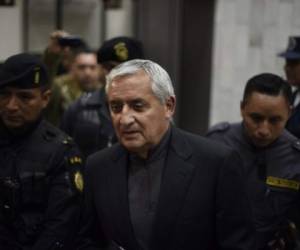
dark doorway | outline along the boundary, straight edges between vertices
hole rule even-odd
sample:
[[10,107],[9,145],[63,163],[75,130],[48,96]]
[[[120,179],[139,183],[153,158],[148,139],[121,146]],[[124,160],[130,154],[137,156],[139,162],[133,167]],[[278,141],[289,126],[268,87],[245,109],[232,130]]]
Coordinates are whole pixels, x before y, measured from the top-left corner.
[[175,119],[178,127],[197,133],[202,134],[207,130],[208,124],[210,94],[211,74],[212,49],[214,14],[214,5],[215,1],[209,0],[204,1],[188,0],[135,0],[136,6],[136,27],[137,37],[143,41],[148,58],[158,62],[167,69],[173,80],[177,96],[177,111]]

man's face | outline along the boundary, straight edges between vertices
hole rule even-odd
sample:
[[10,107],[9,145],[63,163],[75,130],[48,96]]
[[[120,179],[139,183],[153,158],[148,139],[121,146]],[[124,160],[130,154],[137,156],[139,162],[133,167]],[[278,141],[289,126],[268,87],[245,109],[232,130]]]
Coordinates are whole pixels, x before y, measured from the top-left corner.
[[116,78],[111,84],[108,90],[108,100],[112,119],[115,130],[121,144],[131,152],[137,153],[141,157],[146,158],[149,150],[159,143],[169,126],[171,118],[173,114],[175,106],[175,97],[170,97],[163,105],[154,94],[151,88],[151,84],[149,76],[142,70],[132,75]]
[[81,88],[85,91],[92,91],[99,87],[99,69],[98,67],[96,55],[91,53],[80,53],[80,54],[76,56],[72,65],[72,69],[71,72],[73,76],[79,83]]
[[0,116],[5,126],[9,129],[19,129],[25,127],[30,124],[36,121],[40,116],[42,111],[47,105],[49,101],[50,94],[50,90],[43,91],[39,88],[28,89],[24,89],[12,87],[4,87],[0,89]]
[[285,70],[287,81],[288,81],[290,85],[300,87],[300,60],[287,60],[285,66]]
[[283,130],[288,119],[290,113],[290,109],[289,105],[287,101],[283,95],[274,96],[263,94],[257,92],[253,92],[246,100],[242,102],[241,107],[241,113],[245,130],[246,133],[254,145],[258,147],[266,147],[277,139],[281,134]]

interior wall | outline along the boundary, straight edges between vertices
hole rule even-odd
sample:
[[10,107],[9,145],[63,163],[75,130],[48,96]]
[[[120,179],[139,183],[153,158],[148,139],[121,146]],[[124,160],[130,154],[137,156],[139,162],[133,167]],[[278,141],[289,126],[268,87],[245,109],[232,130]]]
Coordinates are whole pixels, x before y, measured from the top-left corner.
[[[55,8],[56,1],[52,0],[15,0],[15,6],[11,7],[0,7],[0,29],[1,33],[0,54],[0,62],[9,56],[26,50],[31,52],[42,53],[48,42],[49,35],[55,28],[56,9]],[[104,40],[116,36],[124,35],[129,36],[133,36],[132,19],[133,21],[132,0],[123,0],[122,5],[120,9],[107,9],[104,17],[103,2],[99,0],[63,0],[63,29],[75,35],[78,35],[84,38],[93,49],[98,49]],[[28,15],[24,20],[25,9]],[[24,21],[25,19],[28,23],[27,27]],[[25,8],[27,2],[29,8]]]
[[284,76],[283,67],[284,59],[277,57],[277,53],[285,50],[287,46],[288,36],[293,35],[300,35],[300,0],[217,0],[214,25],[214,41],[212,79],[212,86],[210,106],[210,124],[214,124],[221,121],[228,121],[232,122],[240,120],[240,115],[239,106],[245,84],[248,79],[254,75],[264,72],[269,72]]
[[0,7],[0,29],[1,33],[0,52],[0,61],[5,60],[10,55],[18,53],[22,51],[22,25],[21,27],[22,21],[22,6],[23,0],[15,0],[15,6],[9,7]]

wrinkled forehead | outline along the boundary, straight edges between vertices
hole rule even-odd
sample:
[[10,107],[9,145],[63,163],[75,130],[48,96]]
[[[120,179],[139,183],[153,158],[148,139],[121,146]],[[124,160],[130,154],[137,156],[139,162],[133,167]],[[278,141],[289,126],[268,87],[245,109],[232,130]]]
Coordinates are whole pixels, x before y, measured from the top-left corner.
[[108,89],[107,95],[109,100],[114,99],[133,99],[146,97],[154,95],[154,94],[151,87],[151,83],[149,77],[146,75],[141,76],[131,75],[126,75],[128,76],[124,76],[116,78],[112,81]]

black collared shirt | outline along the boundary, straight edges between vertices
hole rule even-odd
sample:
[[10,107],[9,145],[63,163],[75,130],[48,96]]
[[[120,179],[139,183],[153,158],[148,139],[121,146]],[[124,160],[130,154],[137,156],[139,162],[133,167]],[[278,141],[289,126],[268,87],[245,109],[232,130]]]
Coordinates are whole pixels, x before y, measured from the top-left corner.
[[130,155],[129,164],[128,186],[129,206],[132,225],[137,241],[142,249],[149,249],[152,227],[154,220],[159,197],[161,181],[167,153],[167,147],[171,133],[170,128],[163,137],[161,141],[154,149],[150,151],[147,159],[142,159],[136,155],[132,154]]

